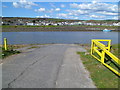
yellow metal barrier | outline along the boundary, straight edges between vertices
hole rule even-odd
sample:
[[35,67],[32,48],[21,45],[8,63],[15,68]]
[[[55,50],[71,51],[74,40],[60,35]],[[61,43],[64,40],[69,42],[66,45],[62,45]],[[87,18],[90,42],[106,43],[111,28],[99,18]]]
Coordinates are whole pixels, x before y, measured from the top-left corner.
[[[120,71],[119,73],[120,69],[119,67],[118,70],[115,69],[109,65],[105,62],[106,56],[106,55],[110,57],[114,63],[115,62],[118,66],[119,64],[118,68],[120,65],[120,59],[119,59],[114,55],[110,52],[111,42],[111,40],[106,40],[102,39],[104,40],[100,39],[94,39],[92,40],[91,49],[91,55],[99,61],[104,65],[107,67],[119,76],[120,76]],[[107,45],[106,45],[100,42],[107,42]],[[99,58],[94,54],[96,54],[101,58]]]
[[7,45],[7,40],[8,39],[4,38],[4,46],[5,50],[8,50]]

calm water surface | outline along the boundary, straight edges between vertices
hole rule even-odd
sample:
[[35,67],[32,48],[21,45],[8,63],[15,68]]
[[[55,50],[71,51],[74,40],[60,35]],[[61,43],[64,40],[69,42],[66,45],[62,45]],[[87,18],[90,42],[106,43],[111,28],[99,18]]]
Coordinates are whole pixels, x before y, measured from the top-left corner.
[[11,44],[43,44],[54,43],[69,44],[76,43],[85,44],[89,43],[89,44],[91,43],[91,39],[112,39],[112,44],[114,44],[118,43],[118,32],[101,32],[103,31],[97,32],[84,32],[80,31],[82,32],[2,32],[4,33],[0,34],[0,38],[1,37],[3,38],[1,39],[6,38],[8,39],[8,43]]

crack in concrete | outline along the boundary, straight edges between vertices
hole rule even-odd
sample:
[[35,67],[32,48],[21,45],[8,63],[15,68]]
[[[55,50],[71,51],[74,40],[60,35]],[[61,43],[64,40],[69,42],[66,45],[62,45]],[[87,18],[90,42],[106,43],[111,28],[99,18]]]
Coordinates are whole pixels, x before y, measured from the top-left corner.
[[14,82],[26,72],[26,69],[27,70],[36,63],[40,61],[42,61],[40,60],[44,58],[48,56],[43,56],[42,58],[37,60],[29,65],[29,66],[25,68],[25,70],[24,70],[14,79],[9,83],[8,84],[8,88],[12,88],[11,84]]
[[[58,76],[60,72],[61,68],[63,64],[63,63],[64,55],[60,65],[59,66],[57,71],[55,80],[54,81],[54,87],[56,88]],[[67,50],[66,48],[65,52]]]
[[58,68],[56,75],[57,74],[55,79],[54,82],[54,87],[56,88],[58,76],[62,66],[63,63],[63,59],[61,62],[61,66],[60,64]]

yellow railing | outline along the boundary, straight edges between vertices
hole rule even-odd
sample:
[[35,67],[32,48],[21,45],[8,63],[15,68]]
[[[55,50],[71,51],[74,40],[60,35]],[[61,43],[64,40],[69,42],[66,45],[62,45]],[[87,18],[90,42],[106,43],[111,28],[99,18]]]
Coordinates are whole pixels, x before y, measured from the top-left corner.
[[[91,55],[99,61],[104,65],[110,69],[112,71],[119,76],[120,76],[120,71],[119,73],[120,70],[120,66],[119,68],[120,64],[120,59],[119,59],[114,55],[110,52],[111,42],[111,40],[106,40],[102,39],[104,40],[100,39],[94,39],[92,40],[91,49]],[[118,65],[119,65],[118,68],[118,70],[114,69],[112,66],[108,65],[105,61],[107,57],[105,56],[109,56],[110,59]],[[107,42],[107,45],[106,45],[100,42]],[[96,55],[97,53],[97,57]]]

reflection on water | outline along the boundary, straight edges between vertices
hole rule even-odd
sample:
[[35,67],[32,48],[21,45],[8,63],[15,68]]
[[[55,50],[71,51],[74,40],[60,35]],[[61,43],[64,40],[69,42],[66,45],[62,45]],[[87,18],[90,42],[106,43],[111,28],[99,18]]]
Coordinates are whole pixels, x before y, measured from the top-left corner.
[[11,44],[38,44],[53,43],[58,43],[67,44],[78,43],[83,44],[90,43],[91,41],[91,39],[112,39],[112,43],[118,43],[118,32],[104,32],[100,31],[102,32],[4,32],[3,31],[2,36],[0,32],[0,37],[2,37],[2,39],[6,37],[8,39],[8,43]]

